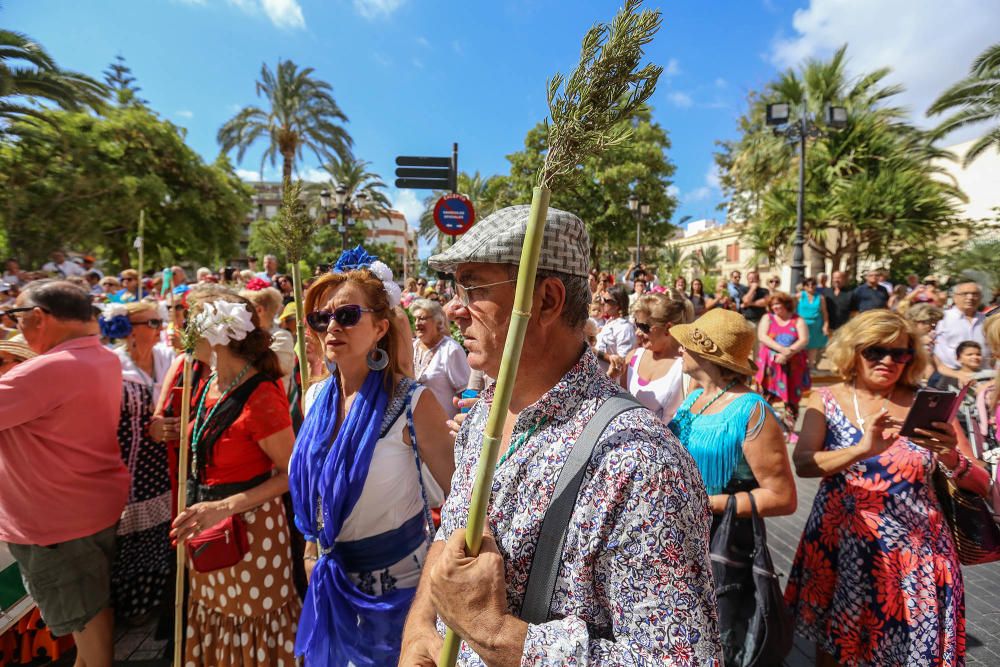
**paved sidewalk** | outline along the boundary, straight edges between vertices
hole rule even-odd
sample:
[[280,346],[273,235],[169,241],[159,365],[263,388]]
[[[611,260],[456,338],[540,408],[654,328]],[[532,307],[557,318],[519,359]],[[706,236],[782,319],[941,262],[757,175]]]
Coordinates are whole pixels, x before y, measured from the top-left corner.
[[[1000,666],[1000,562],[963,568],[966,596],[967,640],[967,664],[994,667]],[[766,519],[768,541],[774,563],[784,587],[802,530],[811,508],[818,484],[818,479],[797,479],[799,502],[797,512],[792,516]],[[814,664],[814,650],[812,644],[796,636],[795,646],[785,663],[787,667],[806,667]]]

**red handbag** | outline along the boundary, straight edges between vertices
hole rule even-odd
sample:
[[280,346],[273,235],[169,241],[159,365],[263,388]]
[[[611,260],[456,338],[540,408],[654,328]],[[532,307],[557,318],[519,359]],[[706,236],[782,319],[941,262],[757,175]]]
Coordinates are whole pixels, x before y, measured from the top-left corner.
[[242,560],[249,550],[246,524],[240,515],[234,515],[226,518],[187,541],[188,558],[196,571],[206,573],[233,566]]

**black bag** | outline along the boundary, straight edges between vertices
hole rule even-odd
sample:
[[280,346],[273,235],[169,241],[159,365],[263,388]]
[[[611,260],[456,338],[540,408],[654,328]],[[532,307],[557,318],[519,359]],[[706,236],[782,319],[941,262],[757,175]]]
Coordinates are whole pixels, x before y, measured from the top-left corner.
[[752,551],[740,548],[737,537],[740,522],[736,515],[736,496],[731,494],[720,523],[711,540],[710,555],[717,596],[724,663],[728,667],[755,667],[780,666],[791,648],[793,639],[792,617],[784,601],[780,585],[767,547],[764,522],[757,512],[752,493],[748,494],[751,500],[752,512],[753,546]]
[[939,467],[933,471],[933,481],[935,493],[951,532],[960,563],[964,565],[972,565],[989,563],[1000,560],[1000,528],[997,524],[991,504],[984,498],[972,492],[959,488]]

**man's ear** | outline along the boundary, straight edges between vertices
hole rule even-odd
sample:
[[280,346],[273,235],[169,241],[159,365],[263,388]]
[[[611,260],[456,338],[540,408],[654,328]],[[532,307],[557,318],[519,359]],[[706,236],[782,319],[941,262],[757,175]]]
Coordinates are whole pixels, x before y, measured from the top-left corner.
[[539,303],[538,321],[540,325],[548,326],[560,318],[566,306],[566,291],[562,281],[556,278],[543,278],[536,286],[536,303]]

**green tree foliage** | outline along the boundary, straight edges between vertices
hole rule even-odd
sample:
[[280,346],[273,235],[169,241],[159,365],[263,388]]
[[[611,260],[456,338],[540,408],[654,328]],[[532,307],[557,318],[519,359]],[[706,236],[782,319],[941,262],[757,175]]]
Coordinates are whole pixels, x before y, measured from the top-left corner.
[[794,238],[798,182],[798,154],[796,147],[764,125],[766,103],[781,101],[791,103],[794,123],[803,100],[811,113],[821,117],[825,104],[846,106],[849,116],[846,129],[825,131],[808,139],[805,194],[805,223],[808,251],[831,262],[833,269],[856,273],[860,258],[887,259],[903,248],[924,253],[929,261],[940,248],[941,241],[962,228],[957,207],[965,196],[944,173],[940,160],[954,157],[934,146],[934,137],[902,121],[904,110],[888,104],[902,89],[882,84],[890,71],[887,67],[851,80],[846,73],[846,46],[827,61],[809,60],[798,71],[788,70],[749,98],[749,109],[739,121],[740,138],[721,144],[717,159],[732,218],[746,222],[744,236],[759,255],[773,260],[784,255]]
[[[631,134],[622,142],[608,148],[595,157],[585,157],[581,167],[562,176],[552,193],[551,206],[576,213],[586,223],[591,242],[591,265],[600,269],[603,251],[610,255],[634,245],[634,219],[626,204],[631,193],[650,203],[650,216],[642,222],[643,247],[653,252],[676,230],[669,222],[677,205],[677,200],[667,192],[675,167],[666,154],[671,145],[668,134],[658,123],[651,121],[651,108],[642,105],[623,125],[632,129]],[[547,151],[547,126],[540,123],[527,133],[524,150],[508,155],[512,170],[507,182],[511,203],[528,203]]]
[[689,260],[689,256],[684,255],[683,250],[678,246],[673,244],[669,244],[662,249],[658,255],[660,275],[665,277],[661,279],[667,284],[666,276],[676,276]]
[[986,49],[973,63],[969,75],[944,92],[932,105],[928,111],[928,115],[935,115],[958,109],[956,113],[945,119],[935,132],[943,136],[965,126],[986,122],[991,124],[986,133],[976,141],[966,154],[963,162],[966,166],[991,147],[1000,152],[1000,42]]
[[370,162],[353,158],[346,160],[334,160],[326,163],[322,167],[330,177],[324,182],[308,184],[305,188],[305,194],[312,208],[318,211],[321,207],[321,191],[326,190],[334,197],[337,189],[341,186],[352,205],[352,215],[356,217],[387,216],[391,209],[391,203],[383,190],[386,186],[379,174],[369,171]]
[[59,68],[53,59],[42,46],[23,33],[0,29],[0,133],[8,129],[9,124],[17,120],[28,122],[47,118],[43,108],[34,101],[41,100],[53,103],[64,109],[76,110],[86,106],[98,108],[102,105],[106,90],[102,84],[85,75]]
[[351,160],[352,139],[342,124],[347,122],[347,118],[334,99],[330,84],[314,76],[314,68],[300,68],[290,60],[279,61],[276,71],[272,72],[266,63],[262,65],[261,77],[256,84],[256,93],[266,101],[266,108],[246,106],[220,128],[217,139],[224,153],[237,150],[237,162],[241,162],[247,150],[260,139],[265,139],[267,144],[260,163],[261,172],[267,160],[273,167],[280,156],[282,162],[282,182],[290,182],[296,160],[301,159],[303,149],[307,148],[323,161],[334,159],[346,162]]
[[695,272],[695,277],[699,277],[708,276],[714,274],[722,260],[722,254],[718,246],[710,246],[704,249],[700,248],[685,258],[687,263]]
[[146,261],[160,266],[171,258],[187,262],[210,263],[234,254],[244,219],[251,206],[250,191],[238,178],[224,155],[210,166],[185,144],[180,129],[141,106],[109,107],[102,117],[84,113],[51,110],[44,112],[44,124],[15,126],[19,138],[0,146],[0,225],[6,234],[11,251],[20,257],[25,266],[39,266],[55,246],[89,251],[106,258],[114,269],[131,265],[139,211],[145,209]]

